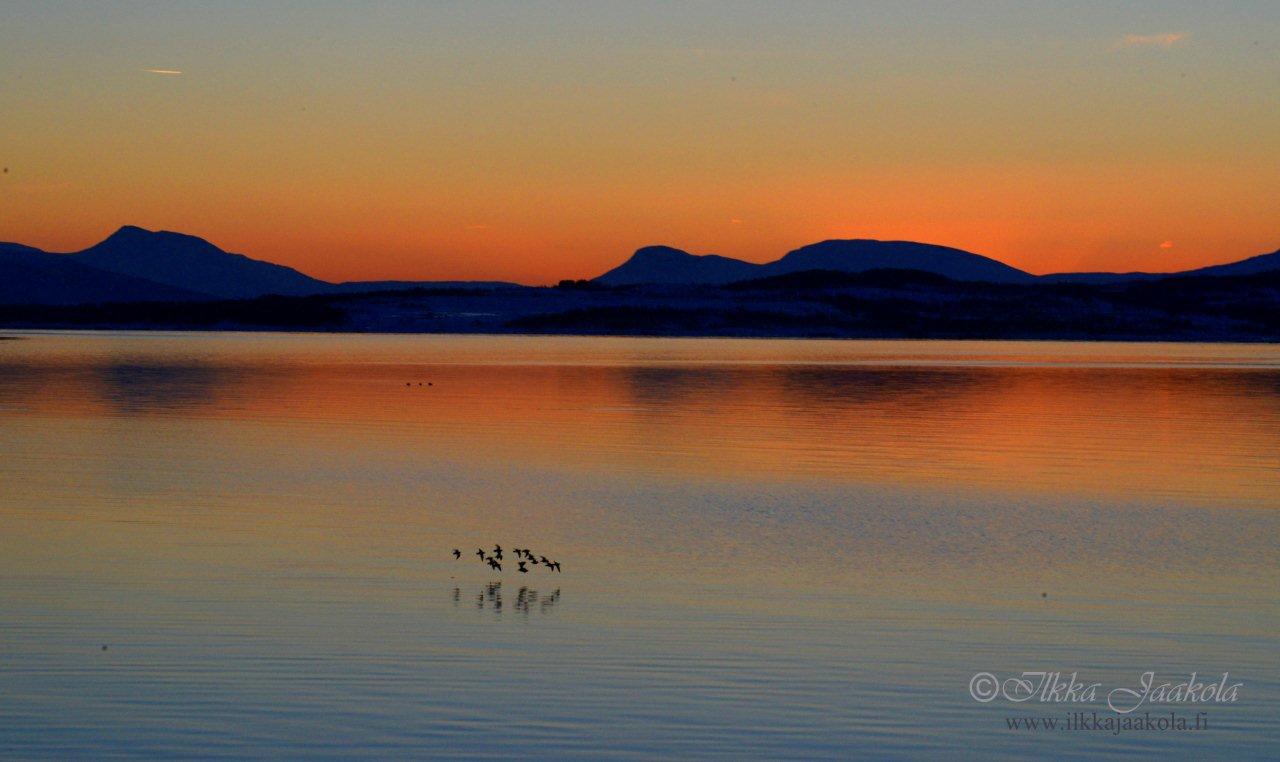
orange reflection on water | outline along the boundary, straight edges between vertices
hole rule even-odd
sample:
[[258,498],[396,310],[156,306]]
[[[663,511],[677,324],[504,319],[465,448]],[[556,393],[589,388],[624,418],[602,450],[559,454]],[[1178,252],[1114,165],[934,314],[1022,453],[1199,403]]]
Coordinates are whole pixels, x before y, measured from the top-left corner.
[[130,345],[128,353],[43,351],[38,336],[0,357],[0,404],[36,415],[221,419],[292,428],[313,445],[352,452],[380,443],[411,458],[472,457],[518,460],[572,469],[580,466],[765,480],[820,479],[883,485],[938,485],[953,490],[1002,490],[1139,501],[1166,500],[1220,506],[1280,506],[1280,371],[1269,348],[1237,348],[1231,365],[1218,364],[1221,347],[1205,353],[1212,362],[1194,364],[1195,350],[1181,349],[1171,362],[1166,347],[1072,345],[1056,355],[1053,345],[1018,345],[992,355],[976,355],[971,347],[886,354],[882,342],[838,342],[818,354],[798,342],[706,342],[701,360],[689,342],[549,340],[555,351],[541,354],[512,338],[496,339],[486,355],[481,337],[459,343],[430,337],[393,338],[374,352],[358,338],[244,338],[239,352],[218,344],[186,344],[179,353],[163,341]]

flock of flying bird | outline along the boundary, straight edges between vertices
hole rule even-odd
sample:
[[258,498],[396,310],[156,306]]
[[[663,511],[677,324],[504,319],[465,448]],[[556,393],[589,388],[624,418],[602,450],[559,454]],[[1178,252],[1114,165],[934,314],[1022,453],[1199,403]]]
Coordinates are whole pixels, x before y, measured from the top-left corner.
[[[549,570],[553,570],[559,574],[561,570],[559,561],[550,561],[545,555],[535,556],[529,549],[513,548],[512,551],[518,560],[518,571],[525,574],[530,571],[526,564],[537,566],[541,564]],[[492,554],[487,554],[481,547],[474,554],[496,571],[502,571],[503,550],[500,545],[495,544]],[[462,552],[456,548],[451,552],[456,561],[461,558]]]

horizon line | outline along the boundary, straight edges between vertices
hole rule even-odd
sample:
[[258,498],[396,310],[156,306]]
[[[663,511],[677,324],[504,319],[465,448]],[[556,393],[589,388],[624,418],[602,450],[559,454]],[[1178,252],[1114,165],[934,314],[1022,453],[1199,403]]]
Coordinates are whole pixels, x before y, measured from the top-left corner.
[[[1229,265],[1257,257],[1280,252],[1280,245],[1275,249],[1221,262],[1196,266],[1188,269],[1160,271],[1142,270],[1114,271],[1094,270],[1060,271],[1038,273],[1023,269],[995,257],[948,244],[902,238],[884,238],[854,237],[850,238],[825,238],[790,249],[780,256],[764,262],[757,262],[712,252],[695,253],[683,248],[666,244],[646,244],[632,250],[621,262],[590,278],[559,278],[542,285],[552,286],[565,281],[593,281],[630,261],[642,250],[656,248],[670,249],[691,257],[717,257],[753,266],[762,267],[779,261],[792,252],[824,243],[843,242],[902,243],[943,248],[983,258],[1036,278],[1060,275],[1174,275],[1222,265]],[[314,280],[333,285],[386,282],[433,283],[504,283],[532,287],[540,285],[500,278],[451,278],[423,279],[408,277],[388,277],[363,279],[329,280],[312,275],[297,267],[228,250],[200,235],[173,230],[147,228],[126,222],[106,236],[79,250],[54,252],[14,241],[3,242],[35,249],[44,253],[71,257],[103,243],[121,232],[131,229],[150,234],[167,234],[193,238],[209,244],[226,254],[238,254],[254,261],[287,268]],[[1160,244],[1160,248],[1169,248],[1169,240]]]

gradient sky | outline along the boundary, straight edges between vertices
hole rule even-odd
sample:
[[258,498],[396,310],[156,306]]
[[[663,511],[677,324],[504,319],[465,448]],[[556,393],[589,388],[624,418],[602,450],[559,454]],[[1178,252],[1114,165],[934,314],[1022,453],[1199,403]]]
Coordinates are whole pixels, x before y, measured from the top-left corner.
[[971,249],[1031,271],[1177,269],[1244,258],[1280,247],[1280,2],[949,2],[463,3],[230,2],[86,3],[6,1],[0,7],[0,190],[0,238],[59,251],[83,249],[125,223],[198,234],[227,249],[290,265],[322,278],[501,278],[537,283],[598,274],[651,242],[765,262],[805,243],[836,236],[914,239]]

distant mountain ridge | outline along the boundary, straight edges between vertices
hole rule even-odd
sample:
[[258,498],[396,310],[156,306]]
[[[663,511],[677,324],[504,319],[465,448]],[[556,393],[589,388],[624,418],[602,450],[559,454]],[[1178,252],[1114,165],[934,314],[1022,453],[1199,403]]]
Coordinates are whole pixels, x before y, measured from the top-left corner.
[[[16,243],[0,243],[0,304],[68,305],[131,302],[179,302],[248,299],[266,296],[303,296],[442,289],[518,289],[518,284],[490,281],[357,281],[336,284],[317,279],[291,268],[225,251],[197,236],[125,225],[101,242],[79,252],[59,255]],[[1231,263],[1175,273],[1065,273],[1036,276],[989,257],[950,247],[916,242],[854,239],[824,241],[798,248],[770,263],[758,264],[713,254],[695,255],[670,246],[648,246],[637,250],[627,261],[594,279],[594,283],[605,287],[654,285],[719,286],[809,272],[805,282],[820,283],[823,273],[848,274],[882,270],[915,271],[958,281],[1004,284],[1069,283],[1100,285],[1163,279],[1182,276],[1249,276],[1280,271],[1280,250]]]
[[1010,283],[1060,282],[1098,284],[1159,279],[1182,276],[1218,276],[1249,275],[1280,270],[1280,250],[1232,263],[1173,273],[1062,273],[1037,276],[988,257],[951,247],[907,241],[883,241],[871,239],[825,240],[796,249],[773,262],[757,264],[718,255],[695,255],[670,246],[651,246],[638,249],[628,260],[594,279],[596,283],[608,286],[650,285],[722,285],[801,272],[857,273],[875,270],[915,270],[965,282]]
[[141,278],[165,285],[225,299],[250,298],[269,294],[299,296],[325,293],[332,285],[312,278],[286,266],[255,260],[240,254],[229,253],[198,237],[166,231],[154,232],[132,226],[124,226],[100,243],[70,256],[75,261],[104,271]]
[[16,244],[0,243],[0,304],[32,304],[69,305],[132,301],[190,301],[209,299],[208,295],[162,284],[133,276],[99,270],[65,255],[47,253],[35,248]]
[[1210,266],[1174,274],[1177,275],[1197,275],[1228,276],[1251,275],[1280,269],[1280,248],[1273,252],[1259,255],[1235,262]]
[[292,268],[228,252],[199,237],[167,231],[152,231],[126,224],[99,243],[76,253],[58,254],[15,243],[0,243],[0,304],[33,304],[64,305],[130,302],[182,302],[256,298],[266,296],[304,296],[438,288],[477,287],[494,288],[515,286],[498,282],[469,283],[457,281],[440,282],[387,281],[331,283],[311,277]]
[[667,246],[649,246],[637,250],[626,262],[595,279],[599,283],[614,286],[651,283],[691,285],[698,284],[718,285],[757,277],[760,265],[712,254],[695,255]]
[[776,261],[763,266],[763,275],[768,276],[811,270],[825,270],[839,272],[860,272],[879,269],[902,269],[929,272],[959,281],[973,281],[1003,283],[1030,282],[1035,276],[991,258],[951,247],[906,241],[882,241],[870,239],[828,240],[795,249]]
[[718,285],[803,271],[859,272],[876,269],[910,269],[930,272],[960,281],[1025,282],[1032,280],[1034,276],[990,258],[953,248],[912,242],[855,239],[851,240],[829,240],[798,248],[772,263],[757,264],[712,254],[695,255],[667,246],[652,246],[639,249],[629,260],[595,279],[599,283],[612,286],[645,284]]
[[1095,284],[1102,284],[1133,281],[1147,281],[1175,277],[1209,276],[1214,277],[1246,276],[1276,271],[1280,270],[1280,249],[1273,252],[1259,255],[1235,262],[1170,273],[1154,273],[1140,272],[1118,273],[1092,272],[1051,274],[1039,277],[1044,281]]

